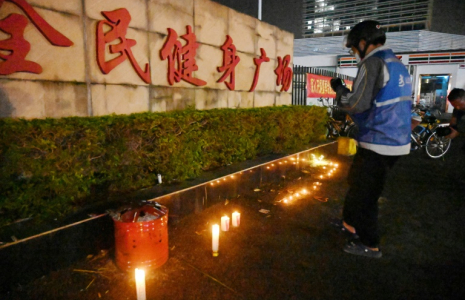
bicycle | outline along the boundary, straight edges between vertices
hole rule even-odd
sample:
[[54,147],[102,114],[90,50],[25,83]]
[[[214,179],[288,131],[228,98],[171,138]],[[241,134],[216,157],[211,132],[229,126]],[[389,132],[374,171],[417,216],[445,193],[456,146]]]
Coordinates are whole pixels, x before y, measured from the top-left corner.
[[328,113],[329,119],[327,122],[326,127],[327,127],[326,138],[331,139],[335,139],[341,136],[355,138],[358,130],[355,124],[350,115],[341,110],[340,108],[334,105],[329,105],[329,98],[319,98],[318,101],[322,103],[322,105],[328,109]]
[[412,120],[411,145],[411,151],[417,150],[421,148],[425,148],[427,155],[432,158],[439,158],[445,155],[449,149],[451,144],[451,139],[441,136],[436,133],[437,129],[441,127],[448,127],[450,123],[440,123],[438,119],[434,116],[430,115],[421,118],[421,121],[416,121],[413,117]]
[[440,107],[436,106],[430,106],[422,104],[418,104],[413,107],[413,112],[421,116],[434,116],[437,118],[439,118],[442,114]]

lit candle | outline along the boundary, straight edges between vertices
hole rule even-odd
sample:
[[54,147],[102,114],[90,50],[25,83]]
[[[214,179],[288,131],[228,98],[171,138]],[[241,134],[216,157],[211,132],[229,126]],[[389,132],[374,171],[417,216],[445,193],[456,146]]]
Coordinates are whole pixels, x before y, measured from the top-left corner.
[[145,279],[145,271],[137,268],[135,270],[136,287],[137,295],[137,300],[146,300],[146,296]]
[[218,256],[219,242],[219,225],[216,224],[212,226],[212,254],[214,257]]
[[232,215],[232,226],[234,227],[238,227],[240,224],[240,213],[236,212],[233,212]]
[[226,216],[222,216],[224,217],[221,217],[221,230],[224,231],[229,231],[229,228],[230,218]]

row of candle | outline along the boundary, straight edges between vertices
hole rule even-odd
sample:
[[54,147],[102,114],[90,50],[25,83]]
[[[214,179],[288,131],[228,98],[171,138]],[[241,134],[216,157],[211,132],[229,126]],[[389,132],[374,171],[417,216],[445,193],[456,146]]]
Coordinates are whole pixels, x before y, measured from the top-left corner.
[[[312,159],[308,160],[310,164],[314,166],[314,167],[319,166],[323,166],[322,169],[324,170],[328,170],[327,166],[332,168],[327,172],[326,177],[331,177],[338,167],[339,166],[337,163],[329,162],[325,160],[323,154],[318,157],[311,153]],[[212,186],[220,183],[227,180],[227,177],[231,177],[229,178],[234,179],[236,178],[234,174],[232,175],[226,176],[221,179],[219,179],[215,181],[211,181],[210,184]],[[303,158],[300,159],[298,158],[291,157],[290,159],[293,164],[295,164],[299,162],[299,160],[307,162],[307,159]],[[265,168],[267,169],[272,169],[275,165],[275,163],[272,163]],[[321,174],[319,176],[320,179],[324,179],[325,175]],[[278,162],[279,165],[283,164],[283,162]],[[242,175],[243,172],[240,172],[237,174]],[[288,163],[287,159],[286,161],[285,159],[284,163]],[[251,170],[249,170],[249,172],[254,172]],[[313,188],[316,189],[315,185]]]
[[[283,198],[282,201],[284,203],[289,203],[289,201],[293,200],[300,197],[302,195],[306,195],[309,193],[305,188],[300,191],[288,197]],[[327,164],[333,168],[328,171],[327,176],[329,177],[335,172],[339,165],[336,163],[329,162],[331,163]],[[316,190],[323,184],[320,182],[314,182],[313,185],[313,189]],[[324,178],[324,175],[319,175],[319,178],[322,179]],[[327,170],[327,166],[323,166],[323,170]]]
[[[219,252],[219,241],[220,225],[216,224],[215,224],[213,225],[212,226],[212,254],[214,257],[218,256]],[[221,231],[229,231],[230,218],[228,216],[225,216],[221,217]],[[237,228],[240,224],[240,213],[238,212],[233,212],[231,217],[232,221],[232,226]]]
[[[145,281],[145,271],[140,269],[135,268],[135,272],[137,299],[140,300],[146,300]],[[219,239],[220,227],[217,223],[212,226],[212,253],[214,257],[218,256],[219,252]],[[222,216],[221,219],[221,231],[229,231],[230,218],[227,216]],[[232,213],[231,222],[233,227],[238,227],[240,224],[240,213],[236,212]],[[338,164],[329,163],[330,166],[335,166],[332,170],[329,171],[328,176],[332,174],[338,166]],[[322,161],[324,156],[321,156],[317,159],[312,153],[314,160]],[[315,189],[322,184],[319,182],[314,182],[314,189]],[[308,192],[305,188],[299,193],[306,195]],[[283,202],[287,203],[288,199],[284,197]],[[298,197],[301,195],[297,192],[294,196]],[[162,176],[158,175],[160,184],[161,182],[161,177]],[[293,200],[293,196],[289,196],[289,200]],[[234,175],[231,175],[231,178],[234,178]],[[323,178],[322,174],[319,178]],[[291,160],[295,160],[292,157]],[[327,169],[324,166],[323,169]],[[222,179],[226,181],[226,178]],[[220,183],[219,179],[217,182]],[[306,159],[301,159],[304,161]]]

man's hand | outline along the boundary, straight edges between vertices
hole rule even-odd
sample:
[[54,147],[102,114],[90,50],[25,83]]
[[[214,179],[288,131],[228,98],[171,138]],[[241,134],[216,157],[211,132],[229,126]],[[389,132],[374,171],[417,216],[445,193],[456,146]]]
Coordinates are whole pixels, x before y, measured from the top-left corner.
[[459,132],[452,127],[448,127],[451,129],[451,133],[448,135],[444,137],[447,138],[452,139],[458,136],[459,134]]
[[344,86],[344,84],[342,80],[343,79],[337,78],[332,78],[330,82],[331,87],[336,93],[338,89],[338,88],[342,86]]

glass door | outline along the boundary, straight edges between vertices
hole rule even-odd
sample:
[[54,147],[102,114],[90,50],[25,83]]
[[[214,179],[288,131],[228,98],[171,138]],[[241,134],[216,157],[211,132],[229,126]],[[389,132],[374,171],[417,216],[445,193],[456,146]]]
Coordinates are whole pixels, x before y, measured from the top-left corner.
[[449,86],[450,74],[420,74],[420,95],[418,104],[423,105],[431,110],[438,110],[443,113],[446,111],[447,101],[447,94]]

